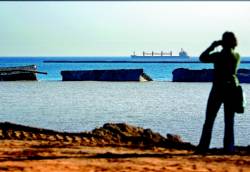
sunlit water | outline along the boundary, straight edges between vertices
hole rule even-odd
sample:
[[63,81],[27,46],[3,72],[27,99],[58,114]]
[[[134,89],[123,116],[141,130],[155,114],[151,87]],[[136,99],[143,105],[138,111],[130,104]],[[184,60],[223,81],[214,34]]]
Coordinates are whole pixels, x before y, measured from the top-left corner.
[[[0,82],[0,121],[8,121],[38,127],[53,129],[63,131],[82,131],[91,130],[108,122],[123,122],[151,129],[164,135],[167,133],[179,134],[186,141],[197,144],[200,136],[205,116],[206,103],[211,86],[211,83],[180,83],[164,82],[158,81],[141,83],[135,82],[76,82],[44,81],[34,82]],[[236,114],[235,121],[235,140],[237,145],[246,145],[250,144],[250,109],[248,105],[245,114]],[[216,119],[211,146],[216,146],[221,147],[223,142],[224,125],[223,110],[221,109]],[[242,84],[247,96],[250,97],[250,84]]]

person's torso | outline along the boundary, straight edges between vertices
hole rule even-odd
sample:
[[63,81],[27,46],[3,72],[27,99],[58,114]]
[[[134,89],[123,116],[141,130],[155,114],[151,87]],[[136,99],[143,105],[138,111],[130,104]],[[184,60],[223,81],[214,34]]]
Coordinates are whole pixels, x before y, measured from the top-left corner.
[[239,56],[238,54],[231,51],[222,51],[218,53],[216,53],[216,58],[214,64],[214,83],[217,84],[227,84],[229,83],[238,85],[237,70],[239,62]]

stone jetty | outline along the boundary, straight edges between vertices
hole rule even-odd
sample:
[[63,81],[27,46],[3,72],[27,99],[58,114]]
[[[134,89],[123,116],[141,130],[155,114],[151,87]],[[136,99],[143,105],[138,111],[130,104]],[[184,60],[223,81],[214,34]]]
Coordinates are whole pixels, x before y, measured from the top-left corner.
[[112,70],[79,70],[65,71],[61,71],[62,79],[64,81],[152,81],[152,79],[145,73],[144,73],[143,69],[114,69]]
[[[173,76],[172,82],[212,82],[213,80],[213,76],[214,70],[212,69],[208,69],[194,70],[183,68],[177,68],[172,72]],[[250,83],[250,70],[248,69],[239,69],[237,75],[240,82],[241,83]]]

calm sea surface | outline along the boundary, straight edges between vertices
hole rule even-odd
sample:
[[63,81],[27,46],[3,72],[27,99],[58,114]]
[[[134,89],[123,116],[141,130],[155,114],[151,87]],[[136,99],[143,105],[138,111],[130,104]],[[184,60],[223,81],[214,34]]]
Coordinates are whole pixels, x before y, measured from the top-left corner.
[[[43,63],[43,59],[0,59],[0,66],[18,66],[28,64],[36,64],[39,70],[49,72],[49,74],[38,76],[41,81],[35,82],[0,82],[0,121],[8,121],[28,125],[64,131],[76,131],[91,130],[108,122],[124,122],[140,126],[146,128],[150,128],[164,135],[168,133],[180,134],[184,140],[196,144],[198,143],[205,116],[206,101],[211,87],[211,83],[176,83],[168,82],[173,78],[171,73],[174,68],[182,67],[194,69],[211,68],[211,65],[203,64],[129,64],[120,63],[118,64],[85,63],[81,64]],[[156,81],[143,83],[131,82],[61,82],[60,70],[100,69],[127,68],[139,68],[143,68]],[[245,114],[236,114],[235,121],[235,137],[237,145],[250,145],[250,109],[248,105]],[[218,115],[215,123],[212,142],[212,146],[222,147],[224,125],[223,112],[222,108]],[[250,84],[242,84],[244,90],[248,99],[250,96]],[[242,64],[240,68],[250,68],[250,64]]]

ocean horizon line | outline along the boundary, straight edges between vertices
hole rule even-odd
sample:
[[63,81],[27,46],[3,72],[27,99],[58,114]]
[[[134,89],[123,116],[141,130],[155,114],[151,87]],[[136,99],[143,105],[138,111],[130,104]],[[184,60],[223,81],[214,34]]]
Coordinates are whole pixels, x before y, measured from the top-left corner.
[[[102,55],[98,56],[93,56],[89,55],[79,56],[71,55],[73,56],[68,55],[64,56],[65,55],[58,55],[54,56],[54,55],[49,56],[51,55],[45,56],[40,56],[24,55],[19,56],[21,55],[14,56],[14,55],[12,56],[0,56],[0,58],[131,58],[131,56],[129,55],[125,56],[127,55],[121,56],[123,55],[113,55],[107,56],[109,55],[101,56]],[[194,59],[200,57],[198,56],[190,56],[189,55],[190,59]],[[250,58],[250,55],[246,55],[248,56],[241,56],[241,58]],[[154,56],[157,57],[159,56]]]

